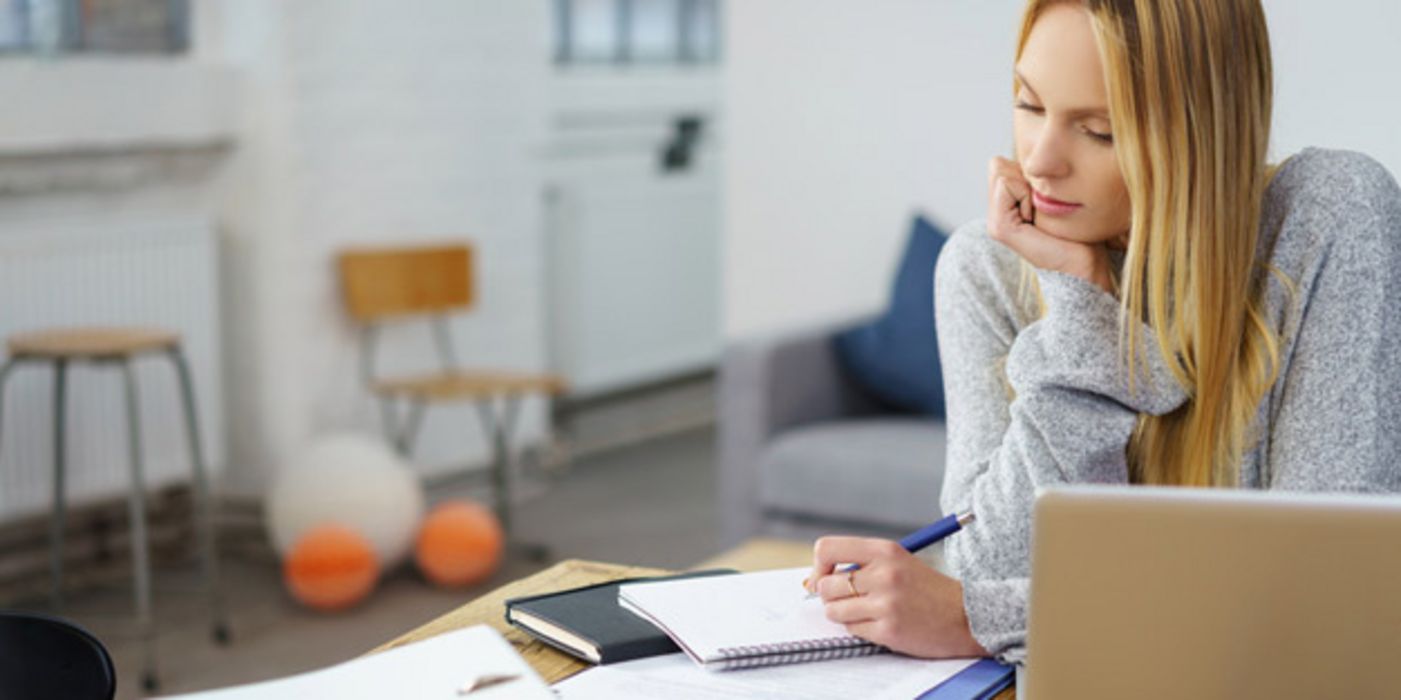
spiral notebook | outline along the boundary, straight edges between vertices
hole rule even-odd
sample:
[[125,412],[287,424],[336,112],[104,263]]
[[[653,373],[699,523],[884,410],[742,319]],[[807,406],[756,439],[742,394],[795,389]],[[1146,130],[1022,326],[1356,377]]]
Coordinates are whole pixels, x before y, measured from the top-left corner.
[[886,648],[848,634],[843,626],[826,619],[821,599],[807,597],[801,583],[811,570],[805,567],[705,578],[630,584],[620,587],[619,605],[649,621],[668,634],[689,657],[707,669],[728,670],[835,659],[886,652]]

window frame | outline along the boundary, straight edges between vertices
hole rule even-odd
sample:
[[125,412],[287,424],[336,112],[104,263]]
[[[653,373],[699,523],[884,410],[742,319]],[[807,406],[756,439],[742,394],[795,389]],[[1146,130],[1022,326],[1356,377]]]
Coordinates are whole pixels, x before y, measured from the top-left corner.
[[[77,55],[81,56],[112,55],[176,56],[189,53],[192,28],[191,0],[164,0],[164,23],[161,46],[157,48],[135,47],[114,47],[92,48],[86,39],[92,22],[84,14],[82,0],[40,0],[36,3],[29,0],[0,0],[0,12],[12,13],[16,28],[17,43],[0,45],[0,57]],[[52,37],[36,36],[35,8],[40,12],[53,12],[58,25],[49,27],[52,31]]]
[[[673,4],[675,16],[672,50],[655,53],[639,54],[634,33],[637,0],[611,0],[614,29],[612,50],[603,54],[579,55],[577,43],[575,0],[554,0],[554,62],[558,67],[620,66],[714,65],[720,62],[722,53],[720,45],[722,9],[721,0],[667,0]],[[711,22],[709,47],[698,46],[698,37],[703,36],[696,31],[696,24],[706,18]]]

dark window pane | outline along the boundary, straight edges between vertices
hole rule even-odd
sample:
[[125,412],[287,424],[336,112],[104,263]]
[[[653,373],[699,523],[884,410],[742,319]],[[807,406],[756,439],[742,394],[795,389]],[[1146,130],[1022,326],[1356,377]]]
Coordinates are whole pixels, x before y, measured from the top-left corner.
[[687,59],[703,62],[714,62],[719,60],[720,50],[720,0],[690,0],[684,28],[685,33],[683,40]]
[[572,53],[572,4],[570,0],[553,0],[554,13],[553,34],[552,39],[554,51],[554,60],[558,63],[569,63]]
[[182,51],[186,48],[188,3],[183,0],[82,0],[78,49],[105,52],[157,53]]
[[23,48],[27,43],[25,0],[0,0],[0,51],[11,51]]

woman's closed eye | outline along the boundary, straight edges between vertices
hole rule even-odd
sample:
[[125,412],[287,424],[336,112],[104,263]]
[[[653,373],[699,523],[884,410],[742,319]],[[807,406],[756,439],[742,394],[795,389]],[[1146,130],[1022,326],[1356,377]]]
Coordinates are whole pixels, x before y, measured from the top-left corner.
[[1113,143],[1113,137],[1111,133],[1104,132],[1106,133],[1097,132],[1087,127],[1083,128],[1084,133],[1092,138],[1105,143]]
[[[1100,132],[1086,127],[1082,127],[1082,132],[1086,135],[1100,142],[1112,145],[1113,139],[1112,133],[1106,132]],[[1044,115],[1045,108],[1019,99],[1014,105],[1015,108],[1036,115]]]
[[1017,101],[1015,104],[1015,108],[1021,110],[1034,114],[1043,114],[1045,111],[1043,107],[1037,106],[1024,101]]

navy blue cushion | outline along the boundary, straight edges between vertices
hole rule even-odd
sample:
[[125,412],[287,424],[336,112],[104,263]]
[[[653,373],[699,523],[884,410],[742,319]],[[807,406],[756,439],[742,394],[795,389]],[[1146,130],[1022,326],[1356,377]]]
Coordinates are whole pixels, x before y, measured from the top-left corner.
[[853,380],[881,401],[897,409],[940,417],[944,416],[944,397],[934,318],[933,278],[936,261],[947,236],[922,216],[917,215],[913,222],[905,250],[894,283],[889,306],[883,314],[868,324],[839,333],[834,340],[839,362]]

